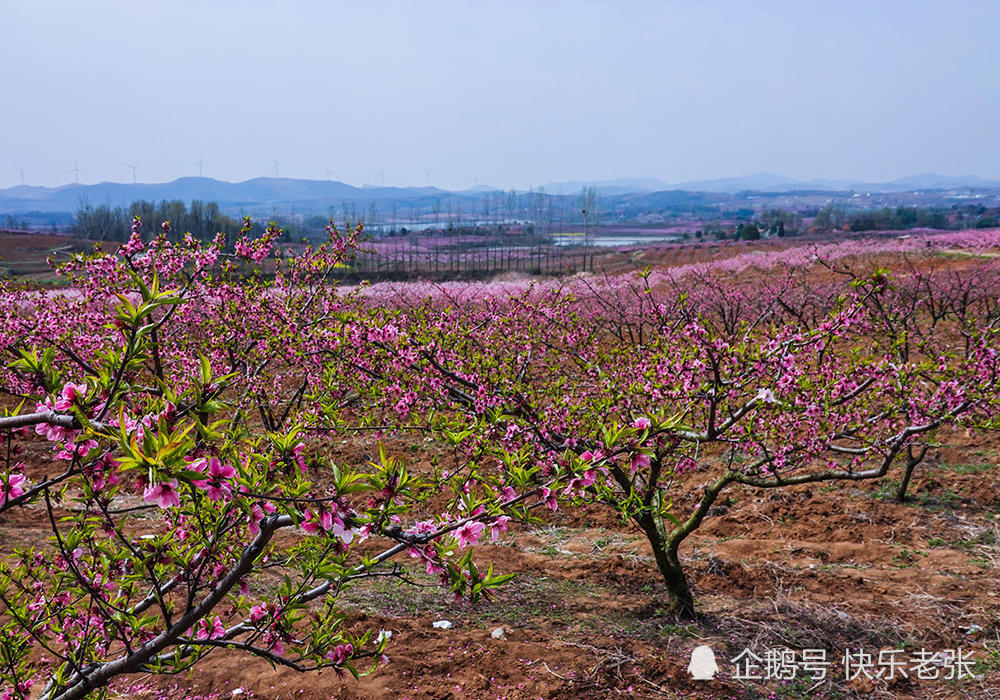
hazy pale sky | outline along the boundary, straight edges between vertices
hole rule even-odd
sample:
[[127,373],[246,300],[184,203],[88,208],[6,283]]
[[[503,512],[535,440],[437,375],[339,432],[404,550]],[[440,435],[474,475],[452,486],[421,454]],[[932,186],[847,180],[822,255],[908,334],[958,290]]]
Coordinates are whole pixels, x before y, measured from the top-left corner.
[[1000,2],[989,0],[786,0],[593,0],[442,0],[406,1],[120,0],[0,0],[2,108],[0,112],[0,188],[20,184],[48,186],[71,183],[78,163],[80,182],[131,181],[134,163],[139,181],[156,182],[197,174],[235,181],[273,174],[276,159],[280,176],[341,180],[353,184],[426,184],[458,189],[478,183],[523,188],[556,180],[651,176],[670,182],[771,171],[797,178],[844,177],[879,180],[926,172],[1000,178]]

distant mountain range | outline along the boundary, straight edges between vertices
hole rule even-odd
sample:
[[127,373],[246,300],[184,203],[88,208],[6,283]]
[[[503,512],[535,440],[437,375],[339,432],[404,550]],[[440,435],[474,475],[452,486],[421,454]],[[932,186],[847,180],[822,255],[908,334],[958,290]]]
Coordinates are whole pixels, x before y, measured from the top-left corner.
[[[107,182],[91,185],[72,184],[56,187],[18,186],[0,190],[0,215],[34,212],[74,212],[83,204],[125,206],[136,200],[190,200],[215,201],[229,213],[266,214],[272,211],[322,212],[343,206],[347,202],[366,206],[375,201],[383,211],[394,206],[418,210],[443,206],[456,206],[468,212],[479,207],[485,194],[498,191],[483,184],[460,192],[430,187],[380,187],[369,185],[357,187],[337,181],[284,178],[257,178],[236,184],[203,177],[185,177],[166,183],[121,183]],[[575,196],[585,187],[596,187],[601,197],[615,197],[671,192],[709,193],[714,194],[805,192],[877,192],[886,193],[965,188],[998,190],[1000,182],[973,176],[917,175],[882,183],[869,183],[861,181],[820,179],[801,181],[774,174],[759,173],[740,177],[693,181],[670,184],[654,178],[623,178],[599,181],[575,181],[555,182],[544,185],[545,194]]]
[[801,181],[770,173],[757,173],[741,177],[682,182],[672,185],[671,189],[732,194],[749,191],[774,192],[809,191],[902,192],[929,189],[975,188],[993,189],[1000,188],[1000,181],[989,180],[976,176],[949,176],[929,173],[901,178],[887,182],[879,183],[851,180],[816,179]]
[[739,177],[688,181],[669,184],[654,178],[624,178],[601,181],[574,181],[550,183],[544,186],[547,193],[557,193],[576,194],[585,187],[597,187],[600,193],[611,195],[629,192],[653,192],[671,190],[733,194],[744,192],[838,191],[880,192],[900,192],[929,189],[976,188],[995,189],[1000,187],[1000,181],[989,180],[976,176],[949,176],[929,173],[901,178],[887,182],[878,183],[855,180],[835,180],[827,179],[797,180],[780,175],[768,173],[757,173]]
[[232,183],[204,177],[185,177],[166,183],[128,183],[103,182],[93,185],[74,184],[51,188],[46,187],[18,186],[0,191],[0,213],[14,213],[24,211],[76,211],[82,204],[124,206],[138,200],[171,200],[217,202],[225,209],[252,212],[271,206],[280,207],[301,204],[301,209],[318,210],[341,204],[345,201],[360,202],[379,200],[424,203],[442,197],[457,194],[431,187],[355,187],[338,181],[283,178],[258,178],[238,183]]
[[543,186],[546,193],[551,194],[577,194],[586,187],[597,187],[600,193],[610,195],[639,192],[654,192],[683,188],[670,186],[664,181],[653,178],[620,178],[611,180],[595,181],[568,181],[548,183]]

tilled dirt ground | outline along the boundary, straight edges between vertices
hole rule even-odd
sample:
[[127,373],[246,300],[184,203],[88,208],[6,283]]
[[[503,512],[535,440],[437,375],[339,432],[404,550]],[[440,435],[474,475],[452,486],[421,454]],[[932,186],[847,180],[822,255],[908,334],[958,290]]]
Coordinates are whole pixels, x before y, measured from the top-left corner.
[[[514,528],[498,544],[479,547],[477,560],[520,575],[497,592],[494,600],[476,604],[452,603],[432,579],[412,569],[413,585],[384,578],[354,586],[344,599],[352,624],[392,631],[388,665],[358,681],[329,672],[300,675],[248,657],[212,655],[187,676],[164,679],[132,678],[116,686],[117,697],[398,698],[571,698],[595,697],[740,698],[999,698],[1000,687],[1000,454],[991,438],[968,438],[960,448],[942,449],[917,471],[907,505],[893,503],[894,482],[844,483],[766,492],[739,487],[727,493],[681,551],[697,596],[698,618],[692,622],[673,619],[664,606],[666,594],[644,537],[599,510],[558,512],[543,526]],[[844,651],[874,653],[901,648],[904,660],[921,649],[933,652],[956,648],[972,654],[974,679],[925,679],[845,678]],[[740,679],[733,659],[746,648],[762,657],[770,649],[827,649],[828,678],[818,682],[800,670],[786,680]],[[720,668],[713,681],[695,681],[687,670],[693,648],[710,645]],[[452,629],[434,629],[437,620],[450,620]]]
[[[479,547],[476,561],[519,576],[475,607],[452,602],[435,581],[404,561],[414,585],[387,578],[359,583],[343,599],[352,626],[390,629],[389,664],[359,681],[330,672],[300,675],[248,656],[214,653],[189,674],[168,678],[133,677],[117,682],[112,697],[169,698],[555,698],[654,697],[677,698],[1000,698],[1000,440],[994,435],[952,437],[918,469],[906,505],[892,502],[898,472],[879,482],[829,484],[770,491],[735,488],[725,491],[701,527],[680,550],[695,591],[698,619],[676,620],[665,610],[666,591],[645,540],[635,529],[618,523],[608,510],[559,510],[539,526],[515,526],[498,544]],[[974,679],[846,678],[842,654],[861,649],[878,656],[879,652],[960,649],[972,655]],[[733,659],[746,648],[761,656],[770,649],[825,649],[831,667],[822,682],[800,672],[784,680],[740,679]],[[0,547],[40,540],[48,531],[43,509],[29,508],[14,517],[0,517]],[[711,646],[720,667],[713,681],[695,681],[687,669],[694,647]],[[28,477],[36,481],[46,444],[27,444]],[[374,445],[357,443],[344,447],[343,461],[364,459]],[[425,461],[427,456],[401,441],[389,450]],[[680,511],[692,505],[696,490],[677,496]],[[431,627],[438,619],[452,622],[451,630]]]

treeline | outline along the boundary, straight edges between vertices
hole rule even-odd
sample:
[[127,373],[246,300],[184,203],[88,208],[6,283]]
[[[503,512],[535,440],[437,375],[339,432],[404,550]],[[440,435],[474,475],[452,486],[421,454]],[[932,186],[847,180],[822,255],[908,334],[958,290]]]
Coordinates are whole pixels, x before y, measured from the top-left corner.
[[329,221],[361,223],[373,234],[404,233],[416,227],[420,230],[436,230],[444,232],[509,230],[515,228],[534,235],[549,235],[570,230],[590,229],[600,225],[608,202],[595,187],[586,187],[575,195],[549,194],[543,187],[525,192],[508,191],[494,191],[483,193],[478,202],[446,196],[407,205],[398,201],[379,202],[342,201],[339,206],[330,206],[325,215],[283,215],[276,212],[271,216],[293,240],[326,238],[325,228]]
[[2,225],[6,230],[25,230],[28,228],[28,224],[24,219],[18,220],[14,215],[8,214],[5,218]]
[[976,205],[953,206],[948,208],[903,206],[861,210],[849,210],[831,204],[817,211],[810,226],[817,231],[840,229],[853,231],[884,230],[902,230],[914,228],[948,229],[993,228],[1000,226],[1000,209]]
[[219,232],[225,232],[230,239],[242,228],[242,221],[222,213],[216,202],[192,201],[189,207],[181,200],[154,202],[140,200],[126,207],[111,207],[106,204],[95,207],[84,203],[76,213],[72,227],[73,235],[92,240],[126,241],[131,233],[133,218],[139,216],[143,224],[143,230],[149,236],[159,233],[164,222],[171,222],[171,240],[180,240],[188,231],[197,239],[208,242]]
[[798,235],[804,231],[804,222],[801,214],[781,209],[772,209],[759,212],[749,220],[733,225],[724,225],[717,221],[707,223],[704,229],[696,231],[695,236],[699,241],[708,238],[718,240],[757,240],[774,236],[781,237]]
[[724,225],[718,222],[710,222],[695,234],[697,239],[736,240],[754,240],[774,236],[783,237],[815,232],[838,231],[864,232],[924,228],[942,230],[954,230],[1000,227],[1000,209],[976,205],[963,205],[946,208],[905,206],[849,210],[834,203],[821,208],[799,213],[776,209],[760,212],[737,224]]
[[858,232],[869,231],[903,230],[919,228],[953,230],[1000,227],[1000,208],[990,208],[980,205],[958,205],[950,207],[930,207],[902,206],[871,209],[849,209],[832,203],[822,208],[793,213],[779,208],[744,216],[735,216],[742,222],[726,224],[716,221],[707,223],[704,228],[695,233],[696,239],[737,240],[752,240],[774,236],[783,237],[815,232],[846,231]]

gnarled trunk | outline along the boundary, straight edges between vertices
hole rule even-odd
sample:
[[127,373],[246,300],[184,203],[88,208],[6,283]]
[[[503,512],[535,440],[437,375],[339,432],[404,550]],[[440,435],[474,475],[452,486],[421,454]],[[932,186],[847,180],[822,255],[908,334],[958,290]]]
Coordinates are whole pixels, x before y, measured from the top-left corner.
[[928,448],[926,445],[922,446],[919,452],[915,454],[911,444],[907,448],[907,459],[906,464],[901,482],[895,496],[895,502],[902,503],[908,499],[907,490],[915,468],[922,462],[926,454]]
[[672,547],[665,545],[659,548],[654,548],[654,557],[665,583],[668,593],[668,609],[679,618],[687,620],[694,619],[695,611],[693,595],[682,566],[679,559],[676,547]]
[[686,521],[679,522],[668,532],[666,528],[666,518],[661,514],[647,511],[633,518],[643,531],[651,545],[655,559],[668,591],[668,609],[680,619],[690,620],[696,617],[693,595],[678,554],[679,547],[686,537],[697,529],[719,494],[726,486],[735,480],[735,475],[728,472],[718,479],[706,486],[702,497],[697,506]]

